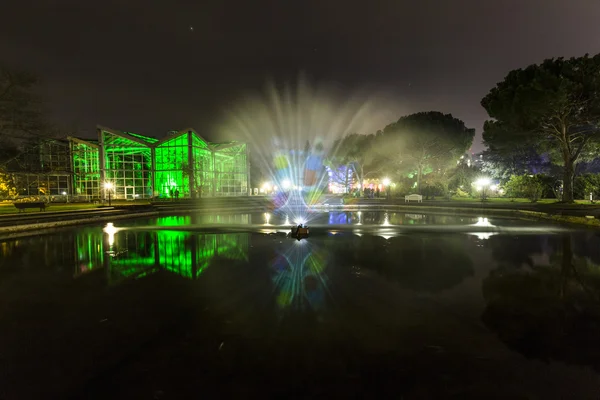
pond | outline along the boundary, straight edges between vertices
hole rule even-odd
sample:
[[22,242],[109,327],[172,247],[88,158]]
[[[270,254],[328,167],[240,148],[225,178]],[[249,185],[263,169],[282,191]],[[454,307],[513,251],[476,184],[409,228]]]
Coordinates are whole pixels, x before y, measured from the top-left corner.
[[[397,398],[431,398],[451,396],[497,398],[596,398],[600,384],[600,240],[598,232],[514,220],[464,216],[366,212],[321,212],[301,217],[283,214],[176,215],[61,230],[52,234],[0,242],[0,394],[0,398],[173,398],[206,395],[249,397],[393,396]],[[311,237],[299,241],[286,237],[284,230],[301,218],[311,227]]]

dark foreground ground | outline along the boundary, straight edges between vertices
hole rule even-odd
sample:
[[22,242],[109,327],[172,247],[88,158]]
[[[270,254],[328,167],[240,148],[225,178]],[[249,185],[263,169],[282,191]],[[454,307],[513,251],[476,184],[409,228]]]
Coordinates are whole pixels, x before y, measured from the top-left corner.
[[[248,238],[248,255],[237,259],[215,258],[195,281],[161,269],[117,284],[105,267],[74,278],[69,259],[56,259],[43,268],[38,245],[56,242],[33,242],[0,269],[0,399],[104,399],[251,398],[355,398],[378,397],[405,399],[453,398],[520,399],[598,399],[600,392],[600,377],[591,367],[541,357],[527,358],[507,346],[489,326],[500,326],[505,337],[514,337],[510,320],[522,318],[523,294],[500,304],[506,311],[496,312],[482,301],[482,283],[495,267],[487,256],[521,241],[496,235],[486,241],[466,236],[430,236],[415,238],[352,237],[341,241],[335,236],[298,242],[276,236],[254,235]],[[548,337],[561,330],[537,325],[526,329],[533,334],[532,346],[551,346]],[[115,245],[141,249],[146,233],[116,234]],[[598,350],[592,326],[579,326],[577,332],[590,332],[592,340],[582,349],[572,340],[573,350],[588,355]],[[495,274],[500,278],[489,293],[504,294],[502,275]],[[484,307],[491,322],[486,326],[481,317]],[[184,238],[179,242],[184,253],[190,239]],[[521,293],[517,286],[508,288],[510,293]],[[587,365],[597,364],[599,360],[587,359]],[[554,345],[553,354],[565,355]],[[195,255],[206,250],[196,246]],[[207,237],[199,236],[195,240],[205,242]]]
[[[40,276],[38,298],[21,298],[3,306],[1,396],[5,399],[54,398],[91,399],[157,399],[223,397],[252,398],[277,396],[288,398],[343,397],[363,398],[377,395],[396,398],[521,398],[525,399],[598,398],[600,378],[589,370],[527,360],[504,349],[499,342],[490,342],[489,333],[480,326],[468,324],[425,301],[406,305],[400,295],[388,299],[389,292],[369,293],[370,298],[353,304],[338,304],[338,319],[345,314],[353,316],[345,321],[320,322],[309,313],[276,323],[261,315],[260,310],[231,311],[241,299],[232,295],[231,302],[221,301],[218,306],[202,296],[198,286],[173,275],[161,273],[99,293],[91,289],[99,276],[86,278],[86,283],[50,285]],[[385,307],[393,307],[397,310],[392,320],[377,314],[383,300]],[[368,282],[354,282],[368,291]],[[245,287],[248,296],[252,296],[253,287]],[[265,326],[272,330],[263,336]]]

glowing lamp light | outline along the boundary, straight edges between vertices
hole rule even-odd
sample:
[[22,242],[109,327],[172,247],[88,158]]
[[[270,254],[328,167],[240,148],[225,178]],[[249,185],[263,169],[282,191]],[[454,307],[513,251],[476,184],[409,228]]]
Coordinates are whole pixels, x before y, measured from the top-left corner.
[[391,182],[392,181],[388,178],[384,178],[383,181],[382,181],[385,186],[389,186]]
[[294,220],[295,224],[300,225],[304,225],[306,222],[307,221],[303,218],[299,217]]
[[108,199],[109,207],[111,204],[111,192],[114,186],[112,182],[106,181],[108,182],[104,182],[104,187],[108,193]]
[[[479,178],[479,179],[474,182],[474,184],[477,186],[475,187],[481,188],[489,186],[491,182],[490,178]],[[477,189],[480,190],[482,189]]]
[[292,184],[290,180],[288,179],[284,179],[286,180],[283,180],[281,185],[284,190],[291,188]]
[[263,191],[268,192],[271,190],[271,186],[272,187],[270,182],[265,182],[264,184],[263,182],[262,189]]
[[270,220],[271,216],[270,213],[264,213],[265,223],[265,225],[269,225]]
[[64,191],[63,190],[62,195],[67,195],[67,193],[68,192]]

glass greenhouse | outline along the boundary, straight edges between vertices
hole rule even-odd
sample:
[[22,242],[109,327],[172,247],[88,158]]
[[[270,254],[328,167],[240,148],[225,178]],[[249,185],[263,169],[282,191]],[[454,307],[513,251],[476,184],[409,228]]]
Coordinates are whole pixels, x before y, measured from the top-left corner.
[[69,142],[65,140],[45,140],[27,143],[23,152],[1,166],[10,173],[11,179],[16,191],[15,195],[22,196],[42,195],[47,196],[64,196],[72,192],[70,151],[69,153]]
[[[249,181],[247,147],[245,143],[236,142],[222,143],[210,143],[191,129],[172,132],[165,138],[161,140],[136,134],[98,127],[98,142],[70,138],[73,162],[74,188],[74,195],[83,195],[93,198],[107,198],[106,190],[111,190],[113,198],[130,200],[144,198],[170,198],[176,196],[190,198],[224,196],[244,196],[248,194]],[[105,182],[110,182],[113,189],[105,189]]]
[[92,140],[70,137],[66,141],[47,140],[30,147],[8,165],[6,170],[11,174],[19,196],[53,196],[68,195],[80,200],[97,200],[107,198],[109,189],[112,198],[119,199],[169,198],[173,197],[188,198],[248,195],[249,175],[247,145],[239,142],[215,143],[208,142],[192,129],[174,131],[162,140],[128,132],[98,127],[98,140]]

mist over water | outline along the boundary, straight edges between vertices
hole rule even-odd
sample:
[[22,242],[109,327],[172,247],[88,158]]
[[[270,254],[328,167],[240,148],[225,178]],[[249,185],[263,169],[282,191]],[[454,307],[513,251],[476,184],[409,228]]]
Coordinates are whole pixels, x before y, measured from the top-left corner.
[[277,208],[289,211],[303,209],[315,203],[327,185],[327,177],[324,173],[323,162],[326,155],[336,153],[332,148],[334,141],[349,133],[370,134],[382,129],[388,123],[398,118],[399,108],[391,105],[382,93],[364,90],[351,93],[336,85],[314,85],[303,75],[293,84],[280,84],[270,81],[263,92],[245,96],[227,110],[225,119],[219,128],[219,137],[244,141],[250,145],[254,170],[259,170],[280,192],[274,197]]

